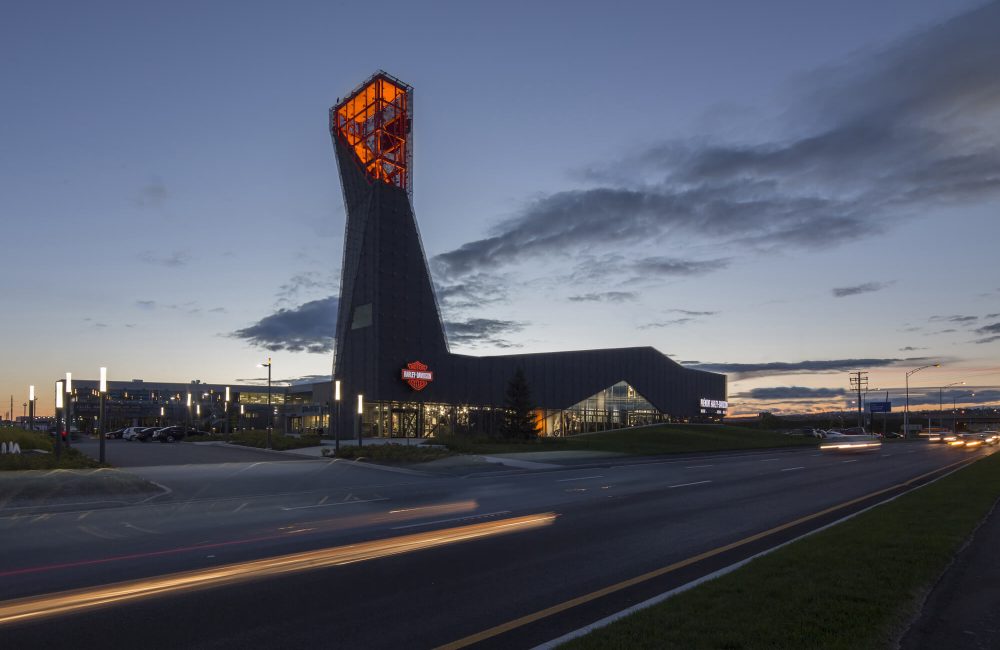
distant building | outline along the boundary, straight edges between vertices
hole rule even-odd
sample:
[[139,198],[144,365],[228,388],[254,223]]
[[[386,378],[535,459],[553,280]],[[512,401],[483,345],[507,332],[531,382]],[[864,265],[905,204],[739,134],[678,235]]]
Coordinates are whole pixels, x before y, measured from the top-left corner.
[[726,413],[726,376],[682,367],[652,347],[629,347],[581,351],[480,357],[450,353],[412,208],[412,87],[379,71],[330,109],[330,127],[347,213],[333,374],[341,382],[342,402],[338,424],[342,431],[352,432],[361,395],[360,425],[366,436],[429,436],[442,431],[494,432],[502,416],[506,389],[517,368],[523,370],[538,409],[536,418],[543,435],[559,435],[672,420],[716,420]]

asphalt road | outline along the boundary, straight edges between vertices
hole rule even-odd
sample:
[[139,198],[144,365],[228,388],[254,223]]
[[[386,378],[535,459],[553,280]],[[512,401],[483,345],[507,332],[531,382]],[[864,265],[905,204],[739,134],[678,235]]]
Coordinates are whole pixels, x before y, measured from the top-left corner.
[[[100,609],[6,626],[3,632],[11,647],[91,647],[113,637],[114,645],[140,644],[146,647],[390,647],[423,648],[449,643],[746,538],[982,453],[915,443],[896,443],[866,454],[832,455],[809,449],[719,454],[647,461],[614,460],[605,465],[499,476],[443,478],[379,469],[341,461],[315,460],[134,467],[133,472],[170,487],[174,492],[144,506],[47,514],[1,514],[0,596],[3,600],[261,559],[316,550],[307,563],[275,569],[271,561],[252,565],[243,577],[206,589],[189,588],[152,598],[136,598]],[[838,510],[589,601],[483,639],[479,647],[531,647],[844,515]],[[526,517],[532,528],[519,528],[518,517]]]

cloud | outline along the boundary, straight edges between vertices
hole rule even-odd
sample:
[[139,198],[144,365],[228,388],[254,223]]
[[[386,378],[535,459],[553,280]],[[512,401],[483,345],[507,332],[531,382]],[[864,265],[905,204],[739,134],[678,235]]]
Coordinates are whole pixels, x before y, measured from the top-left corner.
[[435,260],[452,278],[545,255],[571,257],[579,252],[692,243],[759,253],[792,248],[824,249],[884,232],[929,211],[982,202],[1000,195],[1000,74],[1000,4],[992,3],[921,32],[904,37],[883,51],[817,70],[796,82],[781,135],[728,143],[705,137],[660,142],[603,167],[594,166],[581,187],[566,189],[533,199],[483,237],[437,256]]
[[154,251],[146,250],[137,255],[137,259],[145,263],[173,268],[175,268],[187,265],[191,260],[191,255],[183,251],[175,251],[165,254]]
[[448,284],[435,284],[435,294],[442,308],[446,310],[453,310],[476,309],[488,304],[504,302],[507,300],[507,291],[501,278],[485,273],[475,273],[462,278],[460,282]]
[[731,262],[727,259],[716,259],[700,261],[668,257],[646,257],[635,262],[631,267],[632,271],[640,275],[654,274],[660,276],[691,276],[702,275],[725,268]]
[[705,363],[693,364],[688,367],[728,374],[733,380],[789,374],[812,374],[850,371],[856,369],[896,366],[903,364],[915,366],[926,365],[940,362],[943,360],[927,357],[903,358],[902,359],[882,358],[867,358],[820,360],[810,360],[794,362],[742,363]]
[[852,286],[836,288],[832,289],[832,293],[836,298],[845,297],[859,294],[879,291],[888,286],[887,283],[877,282],[870,282]]
[[465,321],[445,321],[444,326],[450,343],[470,347],[490,346],[506,348],[521,347],[501,337],[506,334],[515,333],[523,329],[526,324],[514,321],[480,318],[476,318]]
[[156,300],[136,300],[135,304],[137,308],[145,310],[151,310],[155,309],[156,305]]
[[319,291],[323,293],[328,293],[337,289],[334,277],[325,274],[309,273],[297,273],[279,287],[277,294],[279,304],[291,302],[305,293]]
[[978,344],[985,344],[1000,340],[1000,322],[991,324],[975,329],[976,333],[983,335],[983,338],[974,341]]
[[978,316],[966,315],[953,315],[951,316],[933,316],[928,320],[933,321],[942,321],[962,324],[966,324],[974,322],[978,320]]
[[638,326],[637,329],[643,330],[668,327],[685,324],[693,321],[696,319],[689,317],[682,318],[674,319],[664,321],[652,322]]
[[830,398],[843,396],[848,394],[844,388],[812,388],[796,386],[786,386],[784,387],[769,387],[755,388],[749,391],[735,395],[732,397],[765,400],[810,399]]
[[1000,313],[993,313],[989,314],[985,314],[984,318],[988,319],[1000,317]]
[[719,313],[718,311],[697,311],[682,309],[670,309],[669,312],[680,313],[689,316],[710,316],[715,315]]
[[567,299],[574,302],[607,302],[618,303],[635,300],[639,294],[629,291],[606,291],[570,296]]
[[914,351],[925,350],[928,348],[922,347],[906,346],[898,349],[900,350],[898,351],[903,351],[905,352],[910,351]]
[[252,345],[272,351],[286,350],[293,352],[330,353],[333,348],[338,302],[336,295],[308,302],[291,309],[280,309],[275,313],[263,318],[253,325],[235,331],[230,336],[245,340]]
[[310,374],[285,380],[292,385],[328,382],[332,381],[332,375],[328,374]]
[[155,179],[142,187],[138,193],[134,200],[135,204],[141,207],[157,207],[163,204],[169,195],[166,186],[159,179]]

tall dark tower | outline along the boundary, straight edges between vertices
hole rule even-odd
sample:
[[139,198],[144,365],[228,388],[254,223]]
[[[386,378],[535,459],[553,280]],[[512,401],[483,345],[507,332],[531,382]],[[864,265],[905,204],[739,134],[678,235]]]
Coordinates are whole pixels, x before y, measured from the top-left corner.
[[344,195],[347,214],[333,377],[342,381],[344,409],[351,414],[357,394],[364,394],[366,400],[412,400],[412,391],[400,378],[400,369],[417,360],[430,364],[444,364],[448,359],[448,349],[412,207],[412,128],[413,92],[411,87],[380,70],[330,110],[330,128]]

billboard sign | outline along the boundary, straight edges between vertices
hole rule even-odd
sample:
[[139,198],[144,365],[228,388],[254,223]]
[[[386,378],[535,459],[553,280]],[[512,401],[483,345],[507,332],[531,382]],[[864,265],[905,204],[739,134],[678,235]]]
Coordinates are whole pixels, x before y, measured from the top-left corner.
[[887,413],[891,412],[891,401],[883,401],[881,402],[869,402],[869,409],[870,413]]
[[401,378],[415,391],[419,391],[425,388],[433,379],[433,372],[429,370],[427,365],[418,361],[406,363],[406,367],[401,370]]

